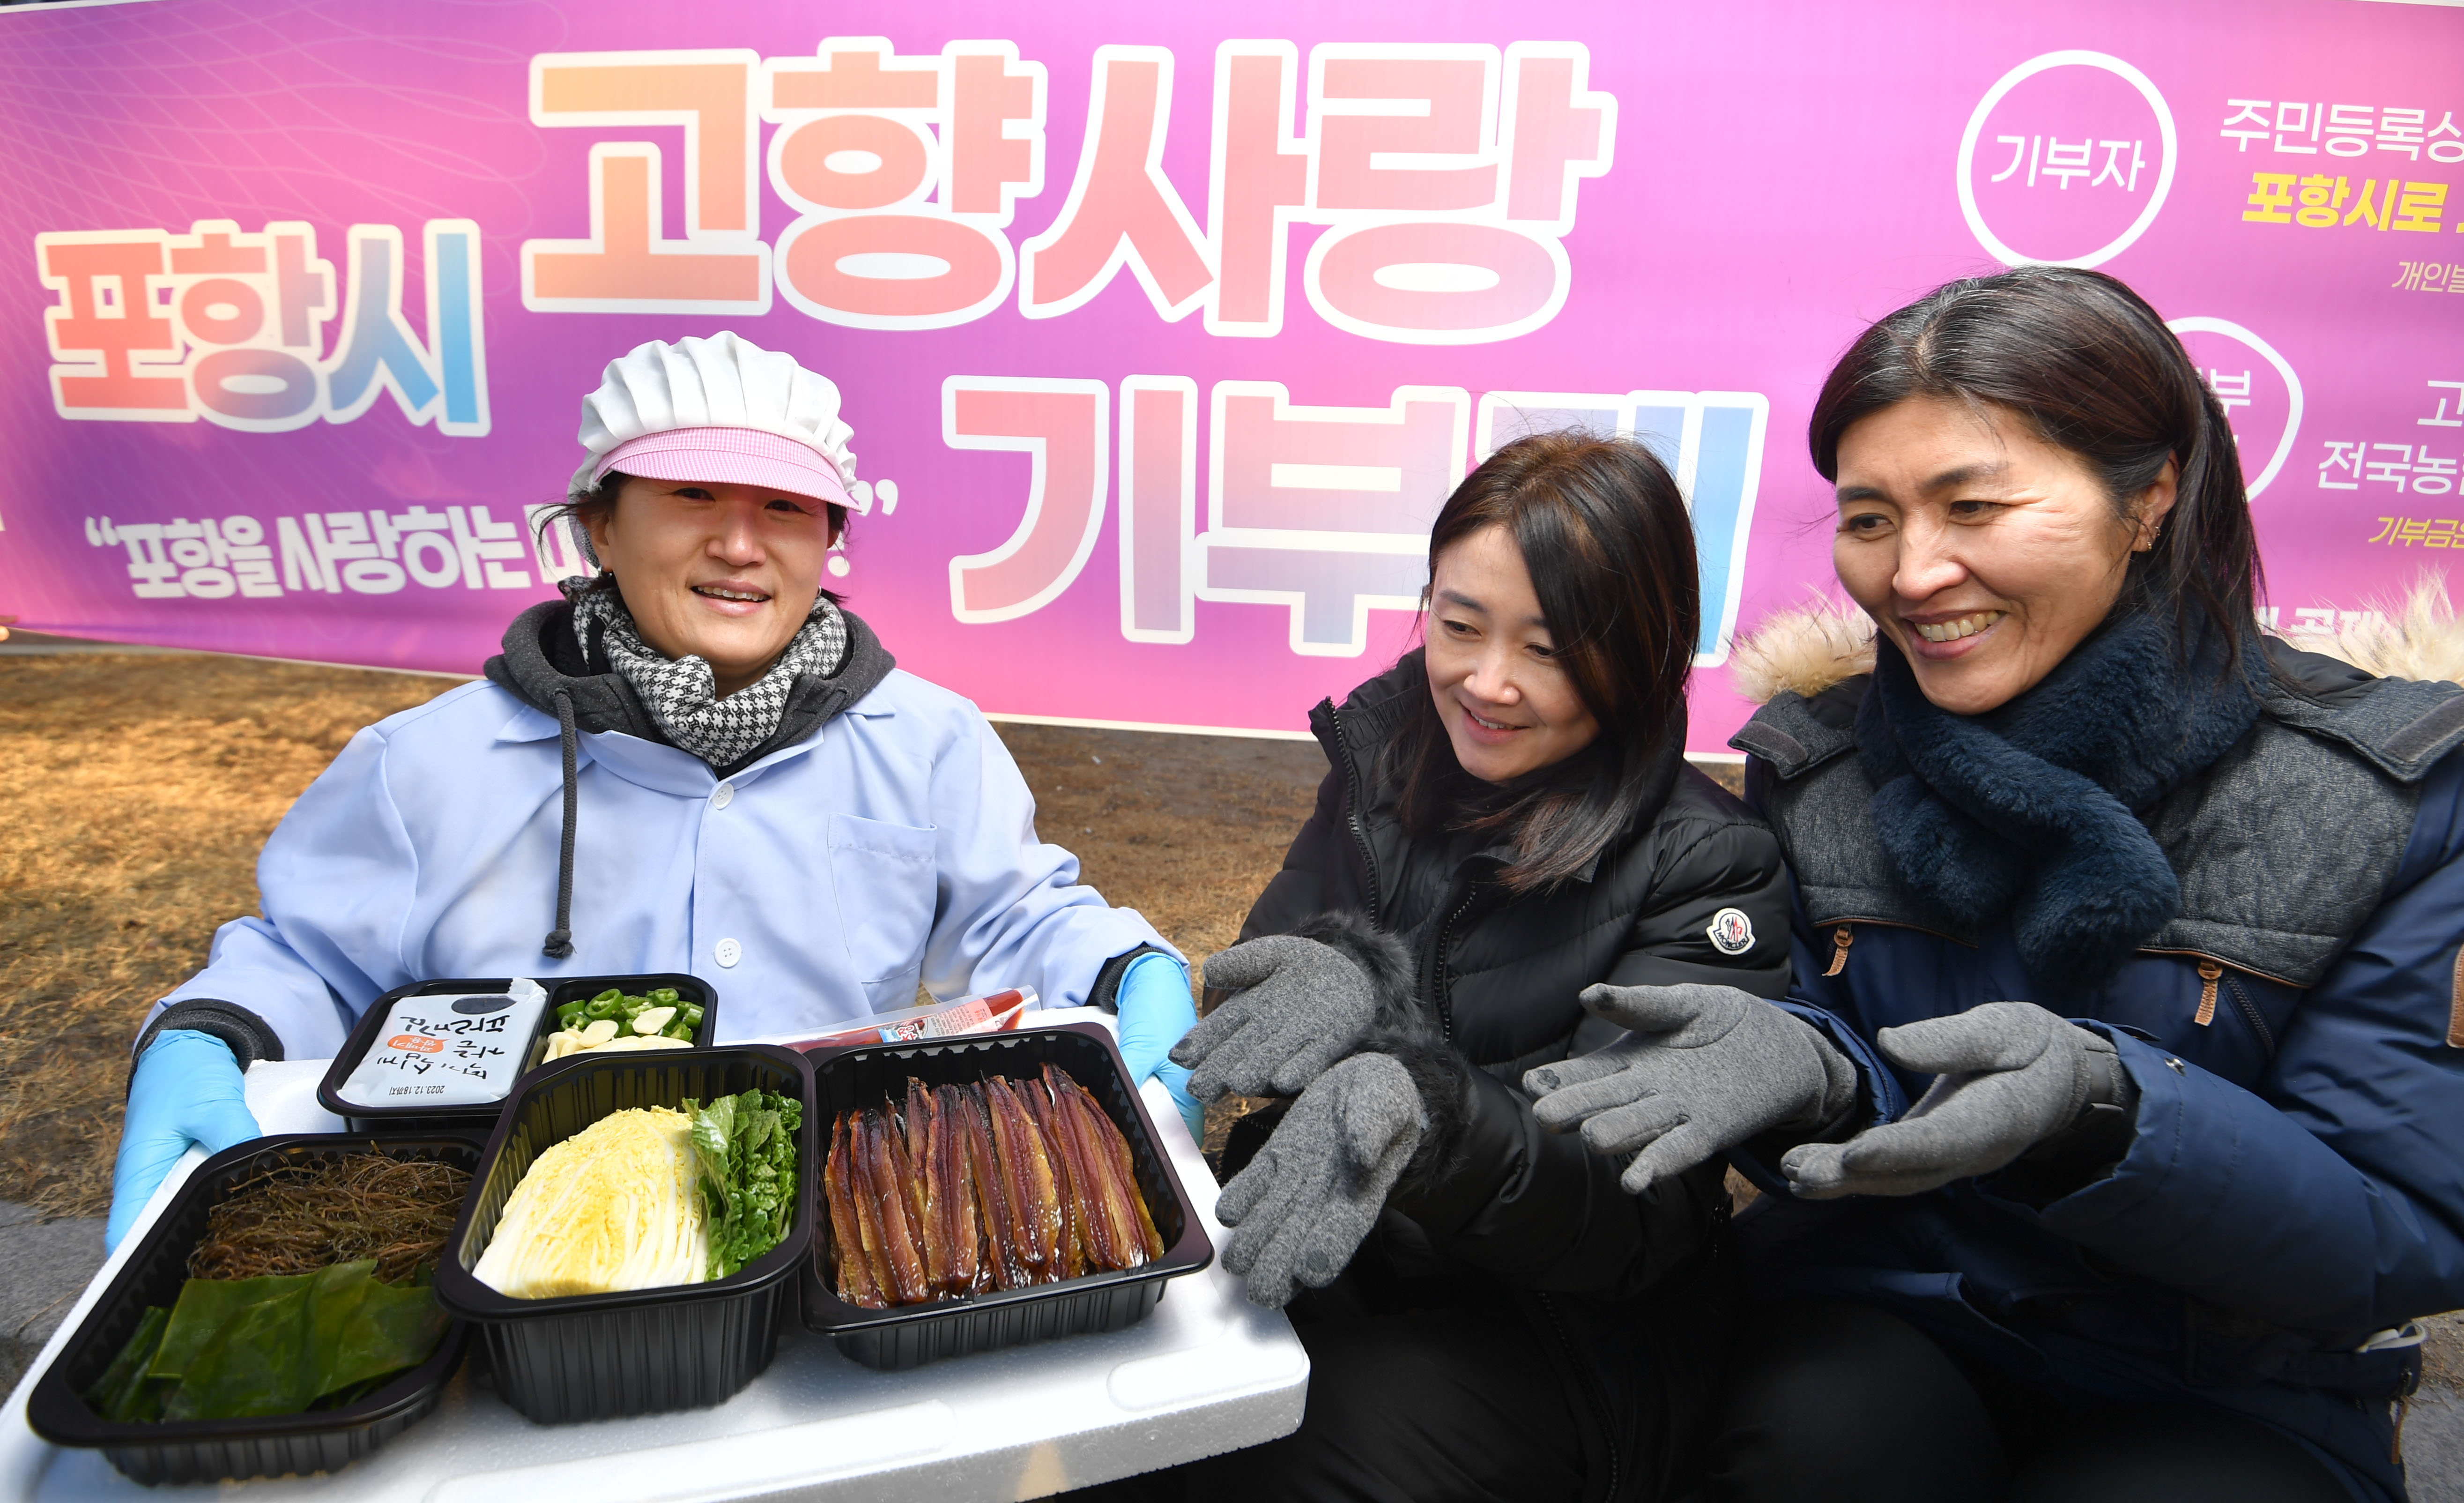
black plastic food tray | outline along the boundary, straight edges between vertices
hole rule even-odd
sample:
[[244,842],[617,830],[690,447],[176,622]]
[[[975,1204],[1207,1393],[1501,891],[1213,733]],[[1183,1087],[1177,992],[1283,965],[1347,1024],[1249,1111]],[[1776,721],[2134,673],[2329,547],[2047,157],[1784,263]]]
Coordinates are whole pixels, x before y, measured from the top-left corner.
[[[490,1138],[435,1282],[440,1305],[477,1327],[491,1357],[498,1391],[517,1410],[541,1424],[602,1419],[712,1405],[730,1398],[768,1365],[811,1233],[817,1147],[810,1066],[795,1051],[766,1045],[583,1057],[520,1081]],[[535,1299],[507,1296],[472,1276],[513,1192],[539,1153],[616,1111],[710,1099],[759,1088],[804,1103],[789,1232],[779,1246],[725,1280],[667,1288]]]
[[1133,1270],[1094,1273],[1059,1283],[884,1310],[862,1309],[837,1298],[830,1220],[825,1212],[815,1216],[811,1254],[802,1264],[803,1317],[807,1329],[829,1336],[845,1356],[870,1368],[898,1371],[940,1359],[1009,1347],[1056,1337],[1121,1329],[1146,1317],[1172,1277],[1202,1270],[1213,1260],[1212,1245],[1164,1151],[1109,1032],[1095,1024],[1065,1024],[922,1044],[840,1046],[811,1050],[819,1109],[816,1130],[826,1153],[830,1122],[840,1112],[903,1097],[909,1076],[932,1085],[963,1084],[993,1075],[1037,1077],[1047,1061],[1068,1072],[1109,1115],[1130,1145],[1135,1179],[1166,1249],[1162,1257]]
[[[430,979],[387,991],[373,1002],[355,1026],[318,1088],[319,1104],[356,1131],[409,1127],[471,1130],[484,1135],[494,1127],[504,1100],[451,1106],[405,1105],[374,1108],[346,1102],[338,1094],[377,1040],[392,1003],[407,996],[503,993],[509,988],[510,978]],[[717,1021],[717,997],[711,984],[688,973],[539,979],[549,1000],[532,1035],[523,1041],[525,1072],[539,1066],[547,1036],[557,1030],[557,1006],[575,998],[588,999],[615,985],[633,996],[660,986],[673,987],[684,1000],[701,1005],[705,1014],[692,1040],[695,1049],[711,1048]]]
[[175,1305],[187,1277],[187,1260],[205,1229],[208,1213],[233,1186],[270,1169],[375,1149],[396,1158],[436,1160],[473,1170],[481,1153],[475,1137],[396,1133],[288,1136],[254,1139],[211,1157],[196,1169],[28,1396],[28,1420],[34,1432],[55,1445],[100,1449],[118,1470],[143,1485],[193,1483],[336,1470],[371,1451],[430,1412],[462,1358],[470,1328],[456,1320],[429,1359],[362,1400],[347,1406],[289,1416],[147,1424],[104,1422],[81,1398],[128,1342],[148,1305]]

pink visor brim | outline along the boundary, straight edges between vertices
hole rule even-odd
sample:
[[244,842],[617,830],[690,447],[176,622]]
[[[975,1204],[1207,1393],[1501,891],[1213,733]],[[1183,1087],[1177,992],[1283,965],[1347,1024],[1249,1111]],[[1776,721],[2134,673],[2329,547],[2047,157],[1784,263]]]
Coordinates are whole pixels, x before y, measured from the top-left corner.
[[592,471],[593,487],[610,471],[650,478],[740,484],[776,490],[865,513],[869,508],[853,499],[836,466],[808,446],[776,433],[726,426],[667,430],[628,440],[603,455]]

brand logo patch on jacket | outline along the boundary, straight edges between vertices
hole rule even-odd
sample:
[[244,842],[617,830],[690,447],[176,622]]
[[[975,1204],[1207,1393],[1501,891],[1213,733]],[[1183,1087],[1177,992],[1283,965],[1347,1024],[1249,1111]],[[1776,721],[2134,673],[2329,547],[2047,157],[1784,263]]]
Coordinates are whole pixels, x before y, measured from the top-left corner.
[[1736,956],[1748,953],[1756,941],[1750,919],[1742,910],[1733,907],[1719,910],[1705,932],[1714,946],[1724,955]]

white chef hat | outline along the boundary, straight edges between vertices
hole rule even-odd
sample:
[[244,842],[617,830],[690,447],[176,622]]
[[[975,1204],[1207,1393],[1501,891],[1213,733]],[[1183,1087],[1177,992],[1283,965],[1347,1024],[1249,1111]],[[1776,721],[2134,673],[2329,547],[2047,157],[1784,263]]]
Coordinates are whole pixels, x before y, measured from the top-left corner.
[[869,490],[856,485],[855,457],[847,446],[853,431],[840,416],[841,395],[830,380],[802,367],[792,356],[761,349],[730,331],[710,337],[645,343],[606,365],[600,387],[583,400],[579,438],[589,454],[569,482],[568,497],[582,498],[610,471],[654,478],[751,484],[811,497],[862,513],[869,510]]

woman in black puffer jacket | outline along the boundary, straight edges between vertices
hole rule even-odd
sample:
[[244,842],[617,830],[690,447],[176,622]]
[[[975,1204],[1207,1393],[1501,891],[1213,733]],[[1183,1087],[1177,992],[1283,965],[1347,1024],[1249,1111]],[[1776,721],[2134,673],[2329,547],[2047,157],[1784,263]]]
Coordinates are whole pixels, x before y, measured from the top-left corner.
[[1480,1499],[1660,1498],[1683,1483],[1727,1336],[1733,1295],[1723,1183],[1715,1168],[1626,1196],[1615,1165],[1539,1127],[1518,1084],[1525,1070],[1595,1049],[1615,1036],[1577,1002],[1592,984],[1726,984],[1778,998],[1788,986],[1787,881],[1773,834],[1739,803],[1683,762],[1683,695],[1700,619],[1693,539],[1679,490],[1641,445],[1560,433],[1510,443],[1461,484],[1435,522],[1423,648],[1310,718],[1331,764],[1315,808],[1231,948],[1206,966],[1218,1006],[1176,1052],[1199,1091],[1293,1097],[1239,1123],[1225,1156],[1224,1221],[1239,1227],[1224,1256],[1259,1303],[1287,1305],[1313,1362],[1306,1418],[1295,1436],[1136,1481],[1126,1491],[1152,1497]]

